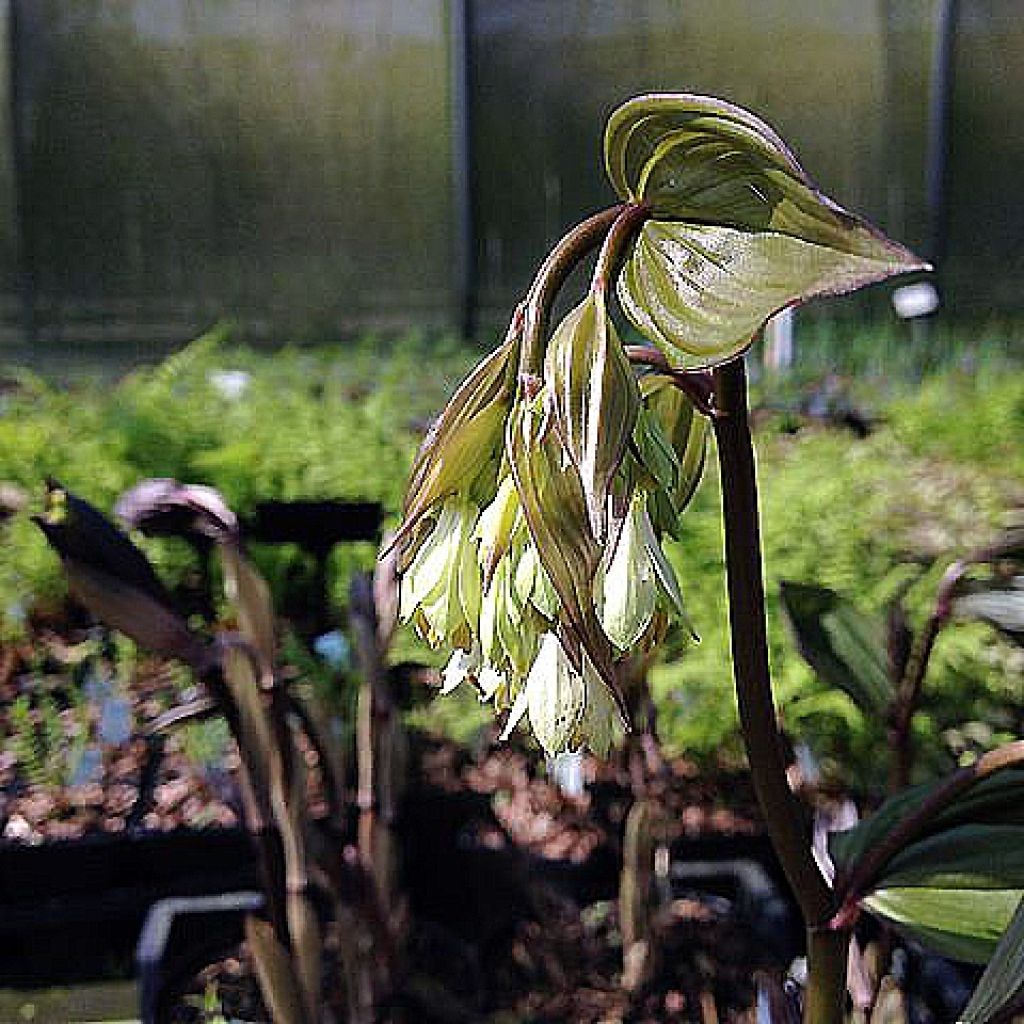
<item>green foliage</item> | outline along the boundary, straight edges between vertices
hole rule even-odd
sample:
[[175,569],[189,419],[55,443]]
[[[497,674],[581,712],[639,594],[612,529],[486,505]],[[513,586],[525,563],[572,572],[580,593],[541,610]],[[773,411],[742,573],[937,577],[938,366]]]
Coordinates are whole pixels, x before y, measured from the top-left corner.
[[8,708],[5,727],[0,734],[0,748],[9,749],[16,757],[19,774],[24,781],[32,785],[57,787],[68,785],[89,738],[90,724],[89,710],[78,688],[71,688],[69,708],[62,711],[54,694],[43,691],[33,697],[27,694],[19,695]]
[[[943,568],[957,556],[993,538],[1009,510],[1022,503],[1020,451],[1024,450],[1024,424],[1014,427],[1017,453],[994,458],[984,452],[987,440],[976,424],[991,402],[1007,415],[1024,395],[1019,374],[985,372],[967,389],[957,371],[930,378],[918,392],[883,405],[881,427],[863,441],[845,432],[808,428],[794,435],[777,431],[778,421],[765,421],[757,435],[765,570],[773,673],[786,729],[809,742],[826,763],[857,767],[844,773],[869,791],[882,782],[882,762],[876,755],[885,724],[861,712],[845,694],[825,686],[802,660],[785,626],[780,594],[781,580],[811,581],[853,598],[861,613],[880,621],[886,604],[910,580],[924,574],[908,595],[910,619],[918,625],[926,615]],[[703,754],[739,749],[736,718],[722,710],[733,706],[723,574],[719,495],[712,458],[708,476],[682,520],[679,545],[668,545],[700,644],[688,650],[669,644],[670,657],[655,669],[652,682],[660,706],[659,731],[670,749]],[[966,722],[979,722],[990,746],[1011,737],[1013,722],[1006,709],[1019,701],[1019,659],[984,626],[959,624],[942,632],[930,665],[922,715],[914,722],[924,771],[949,765],[951,750],[945,742]],[[942,429],[951,439],[946,447],[934,440],[934,405],[943,408]],[[1010,428],[1004,425],[992,434],[998,441]]]
[[847,695],[862,711],[884,717],[894,696],[894,681],[889,678],[883,623],[866,616],[850,603],[828,588],[784,580],[781,585],[782,603],[801,653],[823,681]]
[[1024,475],[1024,377],[1020,372],[1000,372],[995,368],[987,373],[949,372],[924,381],[912,398],[905,398],[895,403],[893,409],[896,436],[916,455],[927,458],[951,459],[974,467],[990,469],[1020,481]]
[[[778,418],[763,423],[758,438],[772,662],[787,729],[812,742],[818,755],[864,768],[865,789],[879,782],[881,725],[862,714],[845,695],[824,687],[799,656],[785,626],[778,589],[781,579],[812,581],[852,597],[862,613],[879,617],[886,602],[917,570],[906,560],[939,559],[911,594],[911,618],[920,623],[944,561],[989,538],[1007,510],[1021,501],[1024,379],[1006,369],[1018,358],[1011,333],[989,328],[975,356],[977,376],[946,369],[911,389],[911,351],[918,366],[965,356],[976,336],[937,335],[932,356],[889,335],[807,326],[801,367],[828,366],[863,373],[854,394],[884,421],[869,439],[815,429],[788,436]],[[146,476],[170,475],[219,487],[243,515],[256,499],[325,495],[377,498],[394,513],[422,430],[477,354],[456,342],[414,336],[386,344],[374,338],[343,348],[287,349],[272,356],[207,338],[109,388],[80,383],[68,392],[26,375],[0,415],[0,475],[37,494],[47,472],[108,509],[119,492]],[[669,749],[701,754],[739,749],[729,669],[718,487],[712,457],[708,476],[680,521],[680,543],[666,541],[700,645],[688,646],[685,630],[669,640],[666,659],[653,673],[661,733]],[[924,714],[915,722],[924,768],[1007,738],[1015,726],[1005,709],[1019,699],[1019,662],[981,625],[945,629],[930,667]],[[57,598],[63,589],[58,564],[31,523],[18,517],[4,528],[0,559],[0,615],[8,632],[18,629],[19,611]],[[279,596],[307,566],[296,550],[257,549],[255,557]],[[187,548],[175,542],[144,542],[161,576],[174,584],[193,564]],[[334,601],[344,604],[349,571],[373,561],[371,544],[337,552],[332,563]],[[246,394],[230,403],[213,390],[206,376],[217,368],[243,369],[252,375]],[[762,383],[760,392],[769,404],[792,396],[792,385]],[[447,716],[437,703],[419,714],[447,729],[465,710]],[[406,655],[423,660],[425,654],[402,639]]]
[[631,99],[610,115],[605,136],[605,167],[620,199],[649,203],[654,218],[644,226],[619,281],[618,294],[628,319],[676,365],[720,363],[748,347],[754,334],[773,312],[815,296],[841,294],[895,274],[925,266],[917,257],[819,192],[773,129],[750,112],[718,99],[684,94],[654,94]]
[[[49,474],[102,509],[109,509],[118,495],[141,478],[159,476],[213,484],[243,516],[260,500],[323,497],[380,500],[389,511],[397,511],[409,463],[429,416],[438,408],[474,355],[467,347],[414,335],[388,343],[371,338],[343,348],[289,349],[270,355],[228,344],[222,330],[208,334],[154,367],[139,370],[111,386],[85,379],[65,389],[25,374],[0,413],[0,480],[13,481],[34,497],[42,492],[42,479]],[[5,527],[0,555],[0,616],[9,630],[32,603],[55,600],[64,592],[59,566],[31,524],[21,518]],[[187,549],[175,542],[145,541],[145,547],[161,575],[173,585],[193,565]],[[256,552],[278,595],[306,566],[295,550]],[[373,546],[365,545],[355,552],[339,553],[332,564],[341,583],[335,596],[344,600],[344,582],[354,565],[372,565]],[[248,372],[249,384],[237,399],[219,394],[211,374],[224,369]]]

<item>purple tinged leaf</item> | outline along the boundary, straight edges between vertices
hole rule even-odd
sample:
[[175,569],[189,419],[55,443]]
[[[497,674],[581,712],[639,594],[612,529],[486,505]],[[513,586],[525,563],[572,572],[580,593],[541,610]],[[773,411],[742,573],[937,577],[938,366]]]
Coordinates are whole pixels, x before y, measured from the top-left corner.
[[33,519],[62,559],[72,594],[102,622],[123,632],[148,651],[183,660],[194,667],[204,663],[205,648],[201,640],[189,630],[145,555],[101,513],[88,503],[63,489],[54,480],[47,483],[47,507],[45,513]]
[[217,490],[206,485],[184,484],[169,478],[146,479],[120,496],[114,507],[114,515],[129,529],[138,529],[147,535],[202,536],[218,542],[237,539],[239,530],[237,517]]

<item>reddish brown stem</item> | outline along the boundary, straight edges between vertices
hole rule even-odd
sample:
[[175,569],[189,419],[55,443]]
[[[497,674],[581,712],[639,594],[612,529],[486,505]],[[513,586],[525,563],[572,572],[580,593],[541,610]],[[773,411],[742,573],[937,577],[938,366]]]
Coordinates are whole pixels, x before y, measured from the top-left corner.
[[591,293],[607,293],[634,240],[646,221],[651,218],[651,209],[648,203],[626,204],[620,211],[605,238],[598,258],[591,284]]
[[671,379],[676,387],[684,392],[698,411],[709,417],[716,415],[715,407],[714,380],[711,372],[704,370],[684,370],[672,367],[667,358],[659,349],[648,345],[625,345],[625,351],[628,359],[635,365],[650,367],[658,373]]
[[520,373],[526,375],[539,375],[542,367],[546,324],[550,310],[558,293],[568,276],[589,253],[601,243],[624,208],[623,203],[602,211],[586,219],[565,235],[551,251],[538,271],[527,295],[523,344],[520,362]]

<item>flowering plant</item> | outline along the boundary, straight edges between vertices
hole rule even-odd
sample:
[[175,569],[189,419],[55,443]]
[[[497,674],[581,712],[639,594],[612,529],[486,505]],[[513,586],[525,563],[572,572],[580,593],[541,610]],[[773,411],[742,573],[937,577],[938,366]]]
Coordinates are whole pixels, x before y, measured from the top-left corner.
[[[674,534],[703,469],[710,402],[707,369],[740,356],[763,321],[775,310],[815,295],[841,291],[922,265],[914,256],[818,193],[774,131],[747,111],[705,96],[663,95],[635,98],[611,115],[605,138],[606,169],[622,203],[569,233],[541,268],[502,345],[471,373],[429,433],[413,469],[398,543],[402,576],[402,614],[431,645],[454,650],[444,674],[446,691],[467,680],[508,716],[506,734],[525,716],[548,754],[587,747],[603,755],[628,725],[615,667],[624,656],[657,647],[671,618],[686,619],[680,583],[662,548],[662,537]],[[600,252],[588,292],[548,337],[544,323],[567,270],[599,244]],[[616,297],[630,322],[651,346],[623,347],[610,311]]]
[[[703,469],[707,434],[713,431],[719,460],[736,697],[752,778],[769,833],[807,925],[808,973],[802,1013],[807,1023],[843,1022],[848,949],[853,923],[862,906],[925,940],[962,933],[972,917],[964,898],[994,889],[966,947],[994,957],[963,1019],[982,1024],[1024,998],[1019,969],[1024,908],[1008,921],[1024,889],[1024,874],[998,857],[1001,829],[1017,827],[1011,802],[1019,799],[1022,772],[1003,772],[1024,762],[1024,741],[1001,748],[936,787],[905,791],[834,845],[836,876],[822,869],[811,850],[805,813],[789,786],[770,685],[754,467],[742,356],[767,317],[815,296],[837,294],[928,265],[818,191],[775,131],[751,113],[717,99],[683,94],[638,96],[611,114],[604,138],[605,169],[621,202],[569,231],[546,258],[514,316],[503,344],[473,371],[440,416],[417,457],[397,537],[402,613],[432,645],[454,651],[444,673],[446,691],[468,680],[506,716],[505,736],[525,717],[547,754],[587,747],[601,755],[630,727],[622,687],[628,658],[656,649],[671,618],[686,620],[681,586],[660,544],[675,532]],[[570,271],[594,249],[600,249],[589,288],[578,305],[549,333],[548,314]],[[622,345],[612,314],[615,300],[644,345]],[[769,1021],[791,1021],[790,1008],[766,1009]],[[988,844],[979,853],[962,830]],[[986,825],[974,822],[984,803]]]

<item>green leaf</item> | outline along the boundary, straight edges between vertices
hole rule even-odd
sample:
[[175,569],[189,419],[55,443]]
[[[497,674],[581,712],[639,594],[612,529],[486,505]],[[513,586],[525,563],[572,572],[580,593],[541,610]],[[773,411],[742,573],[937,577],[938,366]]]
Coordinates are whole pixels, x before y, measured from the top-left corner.
[[877,884],[877,888],[894,888],[917,887],[943,889],[1024,889],[1024,828],[1017,825],[964,824],[958,827],[945,829],[912,844],[895,856],[884,869]]
[[[670,522],[662,522],[667,516],[662,516],[663,503],[659,504],[659,510],[655,517],[659,526],[676,537],[678,530],[678,517],[690,501],[703,473],[707,448],[708,418],[696,412],[691,401],[668,377],[651,373],[639,381],[646,415],[661,428],[651,432],[667,440],[675,456],[675,482],[667,500],[677,512]],[[638,438],[637,444],[642,461],[664,487],[664,483],[648,463],[648,453]]]
[[[1024,827],[1024,770],[1013,769],[1000,772],[976,784],[939,814],[922,834],[922,839],[941,831],[971,824],[982,824]],[[851,829],[831,834],[829,838],[829,852],[840,876],[850,877],[857,862],[884,839],[903,819],[914,812],[944,781],[921,784],[904,791],[889,799],[873,814]]]
[[894,888],[873,893],[864,903],[870,910],[941,955],[974,963],[986,963],[992,956],[1024,893],[1020,890],[962,890],[915,888],[900,889]]
[[819,192],[774,130],[749,112],[719,100],[685,93],[637,97],[613,112],[605,133],[605,159],[611,182],[623,200],[650,204],[654,218],[645,226],[618,285],[626,316],[677,365],[721,363],[744,349],[764,321],[779,309],[814,296],[847,292],[898,273],[927,267],[917,257]]
[[618,295],[626,314],[635,327],[661,349],[675,367],[708,366],[726,362],[748,347],[763,323],[781,309],[816,296],[842,294],[898,273],[920,268],[919,264],[897,259],[870,258],[769,231],[752,232],[715,224],[651,221],[644,226],[618,283]]
[[549,343],[545,360],[544,376],[557,428],[566,451],[578,470],[583,487],[592,530],[596,538],[603,542],[607,533],[607,497],[634,430],[640,403],[636,380],[605,306],[603,294],[591,294],[560,323]]
[[967,1005],[960,1017],[958,1024],[989,1024],[997,1018],[1019,1007],[1024,997],[1024,901],[1022,901],[998,944]]
[[885,715],[893,694],[893,687],[888,675],[888,662],[883,625],[861,612],[851,603],[827,588],[785,581],[781,585],[782,603],[801,654],[825,683],[848,694],[857,706],[871,715]]
[[642,406],[637,418],[633,439],[639,461],[651,476],[655,485],[674,498],[679,475],[679,459],[658,418]]
[[[760,153],[764,160],[794,171],[799,166],[783,142],[766,123],[742,108],[717,98],[683,93],[635,96],[615,110],[609,118],[605,131],[604,150],[607,173],[616,191],[623,199],[655,201],[656,196],[652,188],[645,194],[644,187],[649,171],[665,141],[672,142],[680,131],[713,133],[716,125],[723,139],[731,137],[741,146]],[[684,189],[684,182],[667,182],[667,197]],[[660,216],[670,210],[656,207],[655,213]]]
[[[1005,770],[979,782],[935,817],[920,836],[897,853],[883,868],[862,901],[864,906],[912,934],[939,953],[974,962],[986,962],[1024,891],[1024,769]],[[840,878],[850,878],[860,860],[930,796],[940,782],[919,786],[891,798],[871,817],[852,829],[829,837],[829,848]]]

